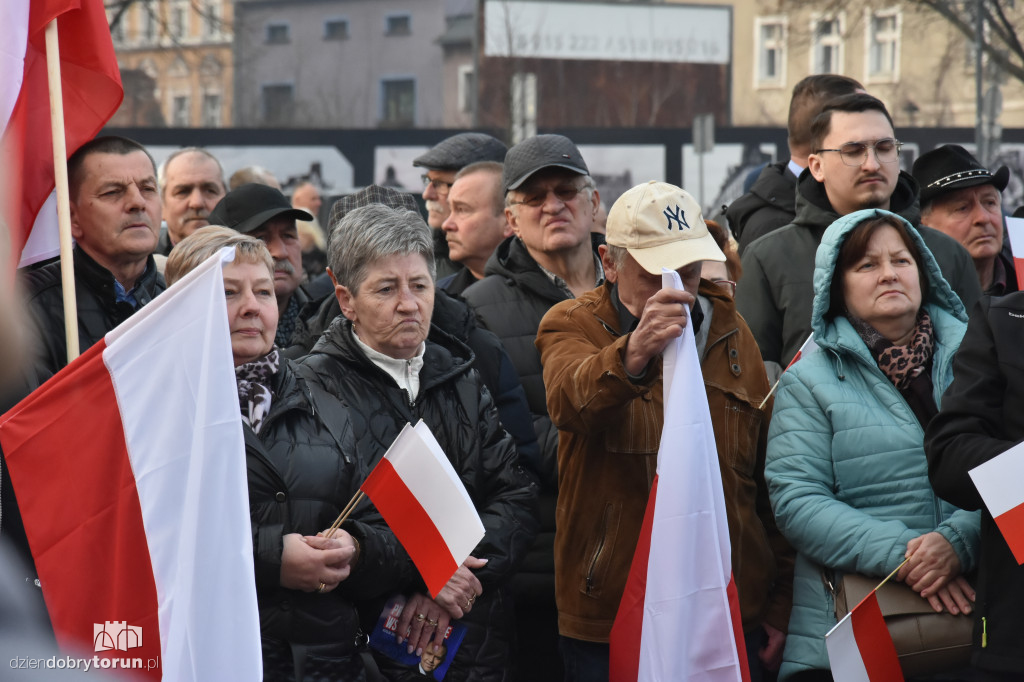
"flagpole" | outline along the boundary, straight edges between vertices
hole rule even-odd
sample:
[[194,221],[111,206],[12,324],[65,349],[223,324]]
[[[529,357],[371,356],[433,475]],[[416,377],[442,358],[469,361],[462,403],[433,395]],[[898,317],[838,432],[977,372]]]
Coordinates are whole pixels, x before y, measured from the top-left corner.
[[68,363],[78,357],[79,351],[77,312],[70,218],[70,207],[67,168],[67,160],[57,21],[56,17],[47,26],[45,32],[46,56],[51,118],[51,130],[58,219],[65,329]]
[[364,496],[363,490],[359,490],[351,499],[325,534],[326,539],[332,538],[336,530],[337,530],[352,512],[357,504],[361,501]]

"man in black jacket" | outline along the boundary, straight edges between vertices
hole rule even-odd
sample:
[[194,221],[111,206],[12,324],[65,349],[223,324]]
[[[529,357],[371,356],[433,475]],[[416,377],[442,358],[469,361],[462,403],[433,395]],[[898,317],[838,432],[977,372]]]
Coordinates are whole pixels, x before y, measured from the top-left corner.
[[[920,225],[917,184],[909,174],[899,170],[899,148],[891,118],[883,103],[868,94],[853,94],[832,100],[814,120],[808,172],[802,175],[798,184],[797,215],[794,222],[757,240],[745,250],[742,261],[744,274],[736,290],[736,305],[755,337],[772,380],[791,360],[811,332],[811,310],[814,292],[812,280],[817,247],[826,229],[841,216],[866,208],[881,208],[897,213],[916,226]],[[948,282],[970,311],[981,294],[973,262],[961,245],[947,235],[926,227],[917,227]]]
[[[76,241],[74,260],[79,353],[84,352],[163,290],[165,285],[151,255],[156,247],[160,227],[161,205],[154,161],[143,146],[127,138],[110,136],[94,139],[77,150],[68,161],[68,171],[72,236]],[[56,372],[68,363],[60,263],[55,262],[25,275],[27,307],[37,326],[36,369],[44,374]]]
[[[970,471],[1024,441],[1024,420],[1019,419],[1024,403],[1024,372],[1019,363],[1020,343],[1024,329],[1024,293],[1016,292],[1003,297],[985,297],[972,316],[953,365],[953,381],[944,395],[940,412],[930,423],[926,433],[925,444],[931,483],[940,497],[966,510],[982,509],[980,570],[977,576],[972,665],[975,680],[986,682],[1006,682],[1024,679],[1024,649],[1021,645],[1021,633],[1024,626],[1024,566],[1019,565],[969,475]],[[1018,479],[1009,483],[1019,487]]]
[[787,127],[790,161],[769,165],[764,168],[748,192],[731,203],[726,212],[730,229],[738,241],[740,255],[747,246],[758,238],[791,222],[795,216],[796,180],[808,166],[808,157],[812,151],[810,137],[811,123],[827,102],[836,97],[865,90],[860,83],[848,77],[832,74],[815,74],[804,78],[794,86],[789,110]]
[[464,297],[474,309],[481,324],[498,336],[511,358],[523,384],[543,458],[541,489],[541,530],[518,575],[513,579],[521,653],[516,679],[558,679],[561,661],[557,648],[557,613],[554,596],[554,510],[557,492],[557,432],[548,415],[540,355],[533,343],[542,317],[555,304],[591,290],[604,282],[604,273],[595,249],[603,240],[601,235],[591,236],[600,199],[588,169],[576,145],[561,135],[538,135],[510,148],[504,164],[505,215],[515,234],[501,242],[485,268],[486,277],[464,291]]

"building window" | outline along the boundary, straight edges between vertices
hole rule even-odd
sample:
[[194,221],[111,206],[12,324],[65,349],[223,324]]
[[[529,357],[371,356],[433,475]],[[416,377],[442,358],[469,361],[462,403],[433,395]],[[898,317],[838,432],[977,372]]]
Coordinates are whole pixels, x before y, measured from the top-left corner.
[[202,127],[209,128],[215,128],[220,127],[221,121],[221,97],[219,93],[204,93],[202,103],[201,121]]
[[472,113],[474,106],[474,70],[472,65],[461,65],[458,69],[458,90],[457,94],[459,111],[462,113]]
[[172,38],[176,39],[180,39],[185,36],[187,24],[188,10],[187,2],[182,2],[179,0],[175,0],[169,10],[169,32]]
[[220,0],[208,0],[202,7],[203,36],[209,39],[219,37],[221,26],[221,17]]
[[529,72],[518,72],[513,74],[511,85],[511,94],[512,144],[516,144],[537,134],[537,77],[535,73]]
[[894,82],[898,80],[899,72],[899,59],[901,24],[901,17],[899,11],[894,9],[871,13],[866,23],[868,27],[867,36],[867,73],[869,80],[887,82]]
[[781,17],[761,17],[756,19],[756,34],[757,42],[756,61],[756,80],[755,85],[768,86],[780,86],[785,84],[785,67],[786,19]]
[[349,38],[349,25],[347,19],[333,19],[325,21],[324,26],[324,40],[344,40]]
[[263,85],[262,90],[262,100],[263,120],[264,124],[282,126],[290,123],[294,109],[294,87],[290,84],[277,84],[275,85]]
[[286,44],[290,42],[290,27],[286,24],[271,24],[266,27],[266,44]]
[[123,14],[118,19],[117,23],[110,27],[112,40],[114,44],[120,45],[124,43],[125,39],[125,32],[124,27],[125,17]]
[[159,21],[157,14],[157,9],[152,1],[142,4],[143,42],[146,44],[152,44],[157,41],[159,33],[158,29]]
[[187,127],[189,124],[189,97],[186,95],[178,95],[173,97],[172,102],[171,126],[175,127]]
[[381,125],[392,127],[411,127],[415,125],[415,79],[386,79],[381,81],[382,102]]
[[839,74],[843,72],[843,21],[839,16],[829,18],[816,18],[812,20],[812,37],[813,43],[811,71],[815,74]]
[[392,36],[405,36],[411,34],[411,16],[407,15],[393,15],[386,17],[386,22],[385,35]]

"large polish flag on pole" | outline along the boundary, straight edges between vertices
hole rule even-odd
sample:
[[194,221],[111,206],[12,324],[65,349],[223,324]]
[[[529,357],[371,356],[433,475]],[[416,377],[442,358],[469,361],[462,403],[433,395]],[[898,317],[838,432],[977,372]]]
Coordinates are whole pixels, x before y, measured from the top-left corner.
[[1024,284],[1024,218],[1005,217],[1007,236],[1010,242],[1011,251],[1013,255],[1015,271],[1017,276],[1018,282]]
[[[610,679],[614,681],[673,682],[683,680],[704,682],[749,681],[749,677],[737,593],[732,574],[731,551],[721,473],[705,389],[691,325],[687,324],[682,337],[673,341],[664,351],[664,424],[660,445],[656,476],[624,593],[611,634]],[[677,272],[664,271],[663,286],[683,289]]]
[[50,109],[48,89],[45,29],[51,21],[59,19],[59,39],[66,147],[69,155],[97,134],[117,110],[123,98],[123,88],[102,0],[0,0],[0,122],[0,156],[6,168],[5,179],[20,182],[20,189],[9,192],[2,220],[10,226],[11,252],[20,265],[27,265],[55,255],[59,252]]
[[1018,444],[969,471],[971,477],[989,512],[1019,564],[1024,564],[1024,492],[1020,484],[1024,477],[1024,444]]
[[421,420],[413,427],[407,424],[359,489],[369,497],[412,559],[432,596],[436,596],[483,538],[485,529],[469,495],[451,464],[427,424]]
[[256,601],[244,447],[222,279],[222,262],[234,256],[229,250],[208,260],[109,334],[0,419],[0,437],[49,614],[61,646],[95,651],[97,656],[145,661],[131,667],[156,680],[260,680],[262,673],[259,621]]

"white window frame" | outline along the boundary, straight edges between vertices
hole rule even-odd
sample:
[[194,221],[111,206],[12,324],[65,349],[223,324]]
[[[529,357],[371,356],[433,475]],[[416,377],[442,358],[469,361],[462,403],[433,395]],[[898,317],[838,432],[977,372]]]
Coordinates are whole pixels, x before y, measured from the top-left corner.
[[[899,81],[900,73],[900,57],[902,42],[902,11],[898,6],[879,10],[865,9],[865,55],[864,70],[866,83],[895,83]],[[881,43],[883,39],[891,44],[892,54],[892,72],[872,70],[872,49],[876,42]],[[874,28],[874,21],[875,17],[891,17],[895,19],[895,28],[891,33],[887,32],[876,36]],[[876,37],[882,39],[876,41]]]
[[[221,90],[211,89],[206,90],[202,93],[200,117],[200,126],[204,128],[220,128],[222,124],[224,100]],[[217,96],[218,100],[216,110],[216,116],[213,118],[212,125],[209,125],[207,119],[207,97]]]
[[[753,85],[755,89],[777,88],[786,87],[786,74],[788,27],[788,18],[784,15],[769,15],[755,18],[755,44],[753,76]],[[778,57],[776,66],[777,72],[774,78],[764,77],[763,72],[764,67],[763,58],[768,49],[776,50]],[[781,34],[771,45],[767,45],[763,37],[763,29],[771,25],[779,26]]]
[[[826,14],[816,13],[812,16],[810,24],[811,48],[809,52],[809,73],[814,74],[834,73],[841,74],[845,72],[845,44],[846,19],[844,11],[833,14]],[[825,69],[819,57],[824,49],[834,50],[835,57],[833,69]],[[818,25],[824,22],[834,23],[837,31],[822,38],[817,31]]]
[[473,81],[475,77],[474,65],[470,64],[463,64],[458,67],[457,84],[457,93],[458,111],[461,113],[472,113],[474,106],[473,96],[474,92]]
[[[190,127],[191,123],[191,99],[190,94],[186,91],[174,92],[169,99],[169,107],[170,109],[168,119],[170,123],[170,127]],[[176,117],[177,109],[176,105],[179,100],[184,100],[185,104],[184,112],[185,116],[185,124],[180,124]]]
[[[168,8],[167,24],[168,26],[168,33],[172,41],[176,41],[181,42],[189,36],[189,31],[190,7],[187,0],[172,0]],[[176,17],[180,16],[181,24],[177,24]]]
[[[161,30],[159,14],[159,8],[154,0],[147,0],[137,6],[140,19],[139,34],[139,38],[138,42],[143,45],[155,45],[159,43],[161,36]],[[152,35],[148,35],[149,29],[152,29]]]
[[212,40],[216,40],[222,37],[223,15],[220,0],[206,0],[203,4],[203,14],[201,17],[201,34],[204,39]]

